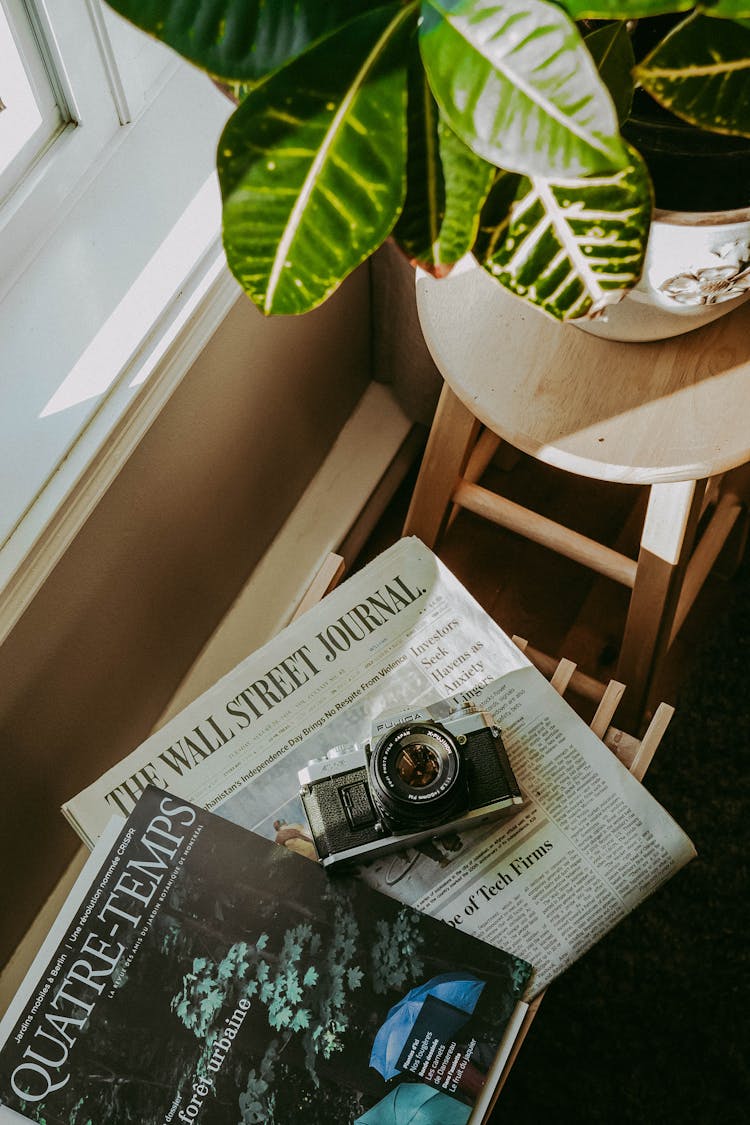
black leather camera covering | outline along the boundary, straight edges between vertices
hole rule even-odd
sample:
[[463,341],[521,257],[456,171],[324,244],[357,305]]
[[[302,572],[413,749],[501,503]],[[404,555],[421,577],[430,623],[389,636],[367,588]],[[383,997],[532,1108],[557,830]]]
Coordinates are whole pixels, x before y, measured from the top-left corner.
[[484,727],[469,735],[463,747],[469,793],[469,807],[474,809],[509,796],[522,796],[511,768],[501,736],[493,734],[493,728]]
[[367,769],[362,767],[330,778],[319,779],[310,789],[303,790],[301,796],[319,856],[324,859],[333,854],[382,839],[383,834],[375,829],[374,825],[358,828],[350,826],[340,794],[341,789],[360,782],[367,786]]

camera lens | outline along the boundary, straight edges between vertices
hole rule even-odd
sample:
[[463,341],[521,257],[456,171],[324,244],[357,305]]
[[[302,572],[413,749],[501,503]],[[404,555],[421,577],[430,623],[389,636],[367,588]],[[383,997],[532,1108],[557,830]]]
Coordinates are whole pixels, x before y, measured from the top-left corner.
[[423,744],[416,743],[399,750],[394,763],[397,774],[407,785],[413,788],[421,788],[432,783],[438,775],[440,768],[440,762],[436,753],[429,747]]
[[415,723],[400,725],[387,732],[373,749],[369,768],[372,797],[384,822],[391,831],[416,830],[438,826],[450,819],[468,803],[468,793],[462,756],[453,737],[438,724]]

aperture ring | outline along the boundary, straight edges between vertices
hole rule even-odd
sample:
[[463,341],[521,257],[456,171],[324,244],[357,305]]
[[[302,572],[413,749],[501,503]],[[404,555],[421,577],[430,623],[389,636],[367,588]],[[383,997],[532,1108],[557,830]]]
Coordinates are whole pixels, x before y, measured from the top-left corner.
[[382,737],[372,751],[369,771],[372,796],[385,822],[394,830],[400,828],[426,828],[444,823],[466,804],[468,796],[462,754],[453,737],[439,724],[407,723],[393,728]]

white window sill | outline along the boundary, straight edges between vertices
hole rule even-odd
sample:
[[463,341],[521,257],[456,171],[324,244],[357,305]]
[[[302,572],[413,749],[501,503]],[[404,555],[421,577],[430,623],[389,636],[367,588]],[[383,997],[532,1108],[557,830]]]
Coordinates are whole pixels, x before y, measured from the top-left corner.
[[182,64],[172,69],[152,103],[134,125],[121,128],[96,173],[21,276],[0,301],[0,482],[0,641],[7,635],[127,457],[238,296],[238,288],[226,269],[220,241],[220,204],[213,168],[215,148],[221,128],[232,107],[199,72]]

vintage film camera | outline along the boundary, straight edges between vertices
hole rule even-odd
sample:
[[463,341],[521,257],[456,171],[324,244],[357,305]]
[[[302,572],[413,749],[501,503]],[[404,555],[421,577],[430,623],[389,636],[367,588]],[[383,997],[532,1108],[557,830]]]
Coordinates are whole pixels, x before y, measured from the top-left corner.
[[302,801],[322,866],[366,861],[386,852],[404,848],[439,835],[475,827],[524,803],[493,717],[486,711],[477,711],[469,704],[438,721],[418,710],[379,720],[368,742],[331,748],[324,758],[310,762],[299,774]]

